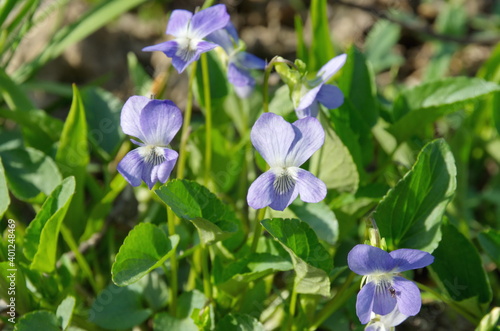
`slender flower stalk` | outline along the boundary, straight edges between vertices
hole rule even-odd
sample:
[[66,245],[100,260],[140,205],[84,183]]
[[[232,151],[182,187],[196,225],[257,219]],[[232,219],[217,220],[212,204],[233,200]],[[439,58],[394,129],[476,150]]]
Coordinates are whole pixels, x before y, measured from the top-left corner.
[[[171,266],[171,278],[169,283],[170,291],[170,313],[174,316],[176,316],[177,306],[178,279],[178,270],[177,251],[174,255],[173,253],[170,258]],[[176,216],[171,209],[172,208],[167,207],[167,215],[168,219],[167,222],[168,226],[168,230],[170,237],[176,233],[175,228],[176,220]]]
[[206,136],[205,143],[205,167],[204,180],[205,186],[208,186],[209,179],[211,166],[212,154],[212,118],[211,95],[210,84],[208,66],[207,58],[205,54],[201,58],[202,73],[203,79],[204,98],[205,108],[205,116],[206,120],[205,127],[205,131]]
[[187,151],[186,149],[189,136],[191,118],[192,114],[193,98],[193,87],[195,76],[196,76],[197,62],[195,61],[191,67],[191,71],[189,75],[188,88],[187,98],[186,105],[184,113],[184,119],[182,127],[180,144],[179,149],[179,160],[177,170],[177,178],[180,179],[184,178],[185,165],[186,161]]

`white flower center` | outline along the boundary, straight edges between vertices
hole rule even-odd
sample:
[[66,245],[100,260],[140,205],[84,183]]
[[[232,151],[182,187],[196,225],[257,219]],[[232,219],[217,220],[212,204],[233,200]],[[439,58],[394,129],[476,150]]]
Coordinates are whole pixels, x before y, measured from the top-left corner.
[[164,162],[165,158],[163,148],[162,148],[158,146],[151,145],[147,145],[138,148],[139,155],[143,158],[145,162],[151,164],[155,166],[160,164]]
[[294,186],[297,180],[298,174],[297,176],[298,171],[298,167],[273,167],[270,169],[275,175],[275,179],[273,185],[275,192],[279,194],[279,195],[283,195],[289,192]]
[[178,44],[178,48],[176,52],[176,55],[181,58],[185,61],[187,61],[194,57],[196,53],[197,46],[199,41],[201,41],[202,40],[197,38],[187,35],[175,39]]

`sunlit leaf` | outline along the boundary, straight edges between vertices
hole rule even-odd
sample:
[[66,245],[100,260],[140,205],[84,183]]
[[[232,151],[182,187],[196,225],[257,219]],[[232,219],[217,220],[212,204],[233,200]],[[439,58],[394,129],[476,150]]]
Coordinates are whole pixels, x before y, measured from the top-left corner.
[[140,223],[129,233],[115,258],[112,268],[112,278],[114,283],[119,286],[123,286],[131,284],[135,282],[153,270],[161,266],[175,251],[179,241],[179,236],[175,235],[168,237],[165,232],[152,223]]
[[381,234],[386,240],[390,250],[401,248],[411,248],[432,252],[437,246],[441,237],[440,225],[446,206],[452,199],[456,188],[456,169],[453,156],[444,140],[438,139],[427,144],[422,150],[412,168],[381,201],[374,214],[375,219]]
[[75,181],[74,177],[68,177],[54,190],[44,203],[41,209],[26,230],[24,245],[24,254],[31,262],[30,268],[44,272],[52,272],[55,267],[58,240],[60,228],[70,204],[75,191]]

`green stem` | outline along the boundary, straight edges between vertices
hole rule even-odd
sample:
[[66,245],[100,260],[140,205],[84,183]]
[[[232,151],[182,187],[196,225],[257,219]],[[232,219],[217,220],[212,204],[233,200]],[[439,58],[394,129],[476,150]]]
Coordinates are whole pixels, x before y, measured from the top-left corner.
[[263,228],[260,222],[260,220],[261,220],[265,217],[266,207],[260,209],[256,217],[254,232],[252,242],[251,248],[251,252],[255,252],[257,248],[259,239],[261,236],[263,232]]
[[445,303],[451,307],[464,317],[469,320],[472,324],[477,325],[478,325],[480,319],[472,315],[454,302],[446,297],[440,293],[420,283],[416,282],[417,285],[420,289],[429,293],[436,298],[441,301]]
[[85,259],[78,249],[78,246],[73,237],[70,230],[63,224],[61,225],[60,231],[65,241],[68,245],[75,256],[75,258],[83,273],[88,280],[95,294],[99,293],[99,289],[96,283],[90,267]]
[[206,124],[205,157],[205,167],[204,182],[206,187],[208,185],[211,165],[212,153],[212,142],[211,144],[212,136],[212,120],[211,97],[209,75],[207,55],[202,53],[201,60],[203,81],[205,110]]
[[[176,316],[177,303],[178,281],[178,269],[177,252],[174,252],[170,258],[171,266],[171,277],[169,286],[170,288],[170,313],[174,316]],[[175,229],[176,217],[172,210],[167,206],[168,228],[169,236],[175,235]]]
[[323,308],[314,319],[315,323],[311,326],[309,330],[314,330],[318,329],[321,324],[332,314],[344,304],[355,292],[359,290],[359,281],[351,285],[351,284],[357,274],[351,272],[350,273],[346,280],[342,286],[336,294]]
[[289,311],[290,315],[290,319],[292,320],[292,325],[293,323],[293,319],[295,315],[297,302],[298,293],[296,292],[296,288],[295,281],[294,281],[291,294]]
[[184,119],[182,128],[181,139],[179,149],[179,154],[177,170],[177,178],[182,179],[184,176],[185,166],[187,153],[186,148],[187,142],[189,135],[189,128],[191,120],[193,100],[193,83],[195,78],[196,72],[197,63],[195,61],[191,66],[191,71],[189,74],[188,90],[186,106],[184,113]]

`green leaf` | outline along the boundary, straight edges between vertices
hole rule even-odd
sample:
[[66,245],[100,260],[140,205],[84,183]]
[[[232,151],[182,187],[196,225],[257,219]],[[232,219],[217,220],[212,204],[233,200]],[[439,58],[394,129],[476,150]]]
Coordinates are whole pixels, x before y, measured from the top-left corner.
[[344,105],[339,109],[342,111],[349,109],[351,120],[351,126],[356,133],[363,133],[363,130],[368,130],[376,124],[379,114],[379,106],[376,97],[376,91],[373,71],[366,61],[364,56],[355,46],[351,46],[347,52],[347,59],[345,64],[342,69],[342,73],[338,80],[338,84],[345,97]]
[[317,237],[313,230],[306,223],[296,219],[283,219],[276,218],[260,221],[264,227],[274,238],[278,240],[291,256],[296,273],[295,282],[296,293],[319,294],[326,296],[330,295],[330,284],[328,274],[333,268],[333,259],[326,250],[319,242]]
[[195,182],[184,180],[172,180],[155,191],[162,201],[171,208],[174,213],[179,217],[190,221],[194,224],[198,231],[201,239],[205,244],[211,244],[217,241],[222,240],[232,235],[237,229],[237,225],[230,220],[234,219],[229,210],[217,197],[206,188]]
[[[443,224],[442,229],[442,239],[439,245],[433,253],[435,259],[434,263],[430,266],[435,273],[440,284],[445,290],[451,299],[455,301],[469,311],[473,313],[477,311],[481,312],[492,299],[492,294],[488,279],[482,264],[481,259],[474,245],[454,226],[450,224]],[[468,302],[466,307],[462,302],[468,299],[473,299],[474,305]]]
[[54,331],[60,331],[59,321],[56,316],[52,312],[43,310],[37,310],[24,315],[19,319],[15,325],[14,330],[17,331],[31,331],[35,330]]
[[390,190],[377,207],[374,216],[381,234],[385,239],[390,250],[401,248],[411,248],[432,252],[437,246],[441,237],[440,226],[446,206],[452,199],[456,188],[456,169],[453,156],[445,140],[439,139],[431,142],[424,146],[411,170]]
[[330,36],[331,35],[329,26],[327,4],[327,0],[312,0],[311,3],[310,10],[312,26],[312,37],[309,58],[310,62],[309,67],[313,70],[318,70],[331,59],[333,58],[335,54]]
[[393,49],[399,39],[401,30],[400,25],[382,19],[377,21],[371,29],[367,36],[365,44],[365,52],[367,60],[372,64],[374,72],[376,73],[395,66],[399,66],[404,62],[404,58],[401,55],[394,53]]
[[21,149],[15,149],[0,151],[0,155],[4,167],[8,185],[10,190],[18,199],[29,202],[35,199],[42,193],[46,195],[50,194],[62,181],[62,177],[55,163],[52,159],[41,152],[29,147]]
[[2,160],[0,156],[0,218],[3,216],[7,209],[10,203],[10,199],[5,174],[5,170],[2,164]]
[[194,290],[189,292],[185,292],[180,295],[178,302],[177,317],[172,316],[167,313],[160,313],[155,315],[153,325],[153,329],[156,331],[170,330],[195,331],[199,330],[197,326],[191,317],[196,310],[200,311],[207,306],[207,299],[204,294],[197,290]]
[[59,29],[43,50],[34,60],[23,65],[13,75],[15,82],[21,82],[26,81],[35,71],[51,60],[58,56],[71,45],[85,38],[105,25],[117,17],[147,0],[131,0],[127,1],[117,0],[110,0],[101,2],[83,15],[82,17],[72,24]]
[[64,176],[74,176],[76,182],[75,195],[71,204],[70,210],[70,214],[65,223],[71,231],[76,241],[81,236],[85,228],[86,223],[84,202],[85,204],[85,196],[84,187],[85,183],[86,169],[90,159],[87,138],[87,124],[83,105],[80,94],[76,86],[77,85],[73,85],[73,99],[72,104],[64,125],[55,159]]
[[476,101],[494,92],[500,91],[500,85],[478,78],[460,77],[451,77],[423,84],[406,90],[399,94],[394,103],[392,111],[394,123],[388,130],[401,142],[420,132],[437,119],[442,116],[462,108],[466,105]]
[[314,203],[306,203],[300,200],[297,200],[289,206],[295,215],[301,220],[307,223],[316,233],[319,239],[323,240],[331,245],[335,245],[337,240],[339,231],[338,226],[338,222],[334,213],[324,202]]
[[153,270],[159,267],[173,254],[175,254],[175,250],[179,242],[179,236],[175,235],[168,237],[165,232],[152,223],[140,223],[132,229],[126,238],[117,255],[112,267],[112,280],[116,285],[121,286],[132,284]]
[[216,327],[215,331],[224,331],[228,330],[237,331],[265,331],[264,326],[260,322],[250,315],[234,313],[230,313],[222,318]]
[[67,329],[71,322],[72,317],[74,308],[75,308],[75,304],[76,300],[73,296],[67,296],[61,303],[57,308],[56,313],[57,318],[60,320],[62,329],[65,330]]
[[[356,165],[348,149],[339,138],[334,130],[328,125],[322,124],[325,131],[325,141],[321,149],[314,154],[311,160],[311,164],[310,168],[315,175],[324,182],[328,189],[334,189],[343,192],[353,192],[357,190],[359,183],[359,176]],[[331,155],[335,155],[334,159]]]
[[[10,289],[12,287],[15,291],[15,312],[18,314],[25,314],[33,310],[34,306],[35,306],[31,296],[33,290],[28,290],[26,283],[26,279],[22,268],[10,261],[3,262],[0,262],[0,288],[4,289],[0,293],[0,297],[4,300],[7,305],[10,305],[10,301],[13,296],[9,295]],[[8,246],[5,244],[4,252],[8,251]],[[20,250],[19,245],[17,245],[18,250]],[[11,287],[13,281],[15,285]],[[13,317],[8,314],[9,317]]]
[[54,190],[44,203],[34,219],[29,225],[26,231],[24,239],[24,254],[31,262],[30,268],[36,270],[43,272],[52,272],[55,267],[58,239],[60,228],[73,196],[75,189],[75,181],[74,177],[68,177],[57,187]]
[[182,318],[174,317],[164,311],[163,313],[159,313],[154,316],[153,325],[153,330],[156,331],[172,330],[193,331],[199,331],[197,326],[192,319],[186,318]]
[[159,272],[150,272],[138,282],[143,288],[143,294],[144,298],[147,302],[149,307],[155,311],[158,311],[165,307],[168,303],[169,291],[166,283],[164,279],[164,274],[160,274]]
[[489,256],[497,265],[500,269],[500,231],[493,229],[489,229],[484,231],[483,231],[478,234],[478,238],[479,242],[484,250]]
[[152,311],[143,307],[141,301],[142,288],[138,285],[134,284],[124,287],[119,287],[111,284],[101,292],[99,294],[93,303],[89,311],[88,320],[103,328],[113,330],[129,329],[142,323],[152,314]]
[[81,99],[85,110],[86,120],[88,124],[88,136],[89,140],[103,159],[110,162],[114,157],[125,136],[120,127],[120,118],[121,110],[123,106],[123,102],[111,93],[103,89],[96,87],[90,87],[82,90]]
[[500,331],[500,307],[494,307],[490,312],[482,318],[479,324],[476,328],[475,331]]
[[16,111],[25,111],[35,109],[34,105],[26,94],[21,88],[20,85],[16,84],[5,72],[2,67],[0,70],[0,88],[1,94],[3,98],[11,110]]

